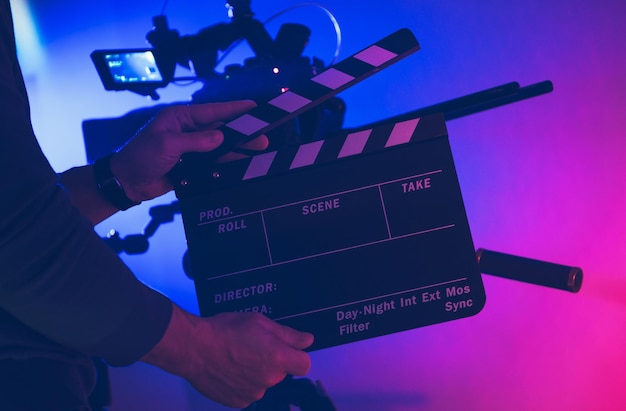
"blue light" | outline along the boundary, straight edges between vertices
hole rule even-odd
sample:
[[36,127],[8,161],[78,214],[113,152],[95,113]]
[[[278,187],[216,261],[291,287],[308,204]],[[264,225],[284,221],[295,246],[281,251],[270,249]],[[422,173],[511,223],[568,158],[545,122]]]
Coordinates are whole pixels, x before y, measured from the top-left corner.
[[27,0],[16,1],[12,0],[11,4],[14,22],[18,56],[22,70],[25,76],[34,75],[40,67],[44,67],[45,53],[41,43],[36,23]]

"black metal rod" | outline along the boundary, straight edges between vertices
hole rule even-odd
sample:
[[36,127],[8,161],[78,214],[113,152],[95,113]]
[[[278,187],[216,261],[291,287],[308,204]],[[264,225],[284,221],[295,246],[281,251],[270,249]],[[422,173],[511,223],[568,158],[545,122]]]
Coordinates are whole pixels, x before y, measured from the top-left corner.
[[456,98],[388,118],[364,125],[343,130],[347,132],[352,132],[372,128],[384,123],[393,122],[398,122],[437,113],[444,113],[444,117],[448,121],[516,102],[538,96],[553,91],[553,83],[548,80],[522,87],[516,82],[511,82]]
[[551,263],[488,250],[479,247],[476,253],[480,269],[482,273],[524,282],[577,293],[582,286],[583,276],[582,268]]
[[500,97],[493,95],[496,98],[486,99],[482,101],[475,100],[474,102],[463,107],[449,107],[449,109],[444,111],[445,119],[449,121],[462,117],[484,111],[527,99],[551,92],[553,89],[553,84],[550,80],[541,82],[522,87],[514,93],[506,95]]
[[446,114],[446,119],[448,119],[447,113],[459,113],[467,111],[470,107],[486,107],[490,102],[503,101],[507,97],[515,96],[520,91],[520,86],[518,82],[511,82],[505,84],[439,103],[418,109],[402,114],[357,127],[349,131],[372,128],[378,125],[390,122],[399,122],[431,114],[440,113]]

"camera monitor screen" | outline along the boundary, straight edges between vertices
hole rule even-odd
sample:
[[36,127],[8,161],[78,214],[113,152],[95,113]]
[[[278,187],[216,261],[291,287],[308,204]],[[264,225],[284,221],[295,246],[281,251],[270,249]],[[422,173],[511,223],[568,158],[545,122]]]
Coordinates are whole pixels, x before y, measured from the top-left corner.
[[167,84],[160,70],[154,53],[152,49],[123,49],[119,50],[97,50],[91,53],[91,57],[106,90],[127,90],[139,87],[147,86],[160,87]]

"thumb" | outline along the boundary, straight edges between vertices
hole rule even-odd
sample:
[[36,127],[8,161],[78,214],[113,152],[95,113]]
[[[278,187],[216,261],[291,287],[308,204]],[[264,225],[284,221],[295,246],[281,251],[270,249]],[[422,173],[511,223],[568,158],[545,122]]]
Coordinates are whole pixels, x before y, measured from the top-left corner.
[[268,328],[271,332],[288,345],[295,349],[302,350],[311,346],[314,341],[314,337],[311,333],[299,331],[272,321],[269,324]]

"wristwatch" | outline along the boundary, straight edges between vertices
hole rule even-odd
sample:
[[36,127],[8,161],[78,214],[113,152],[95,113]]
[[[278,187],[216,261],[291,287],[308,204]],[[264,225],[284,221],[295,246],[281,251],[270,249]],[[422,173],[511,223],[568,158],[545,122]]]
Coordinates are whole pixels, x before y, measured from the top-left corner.
[[112,173],[110,163],[112,156],[116,153],[112,153],[97,160],[94,165],[94,175],[99,190],[106,199],[119,210],[124,211],[136,205],[140,204],[140,202],[135,202],[128,198],[120,182]]

